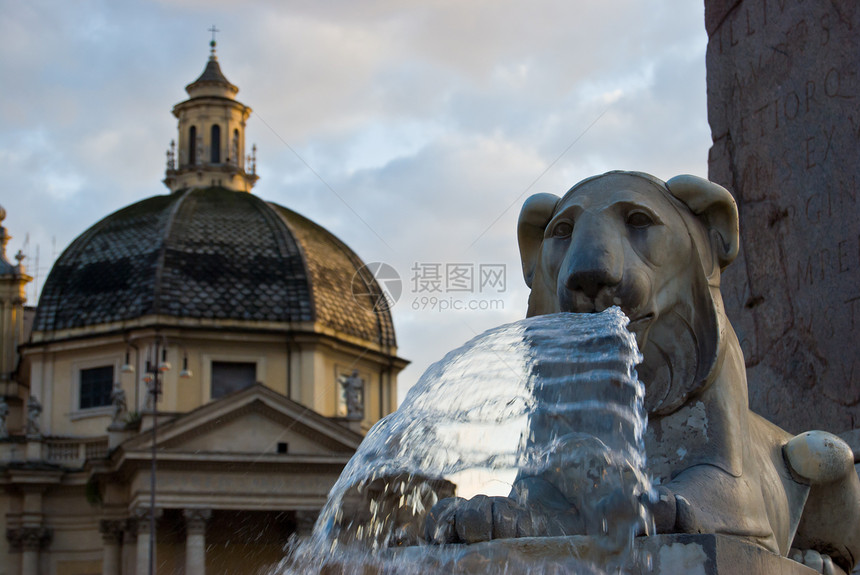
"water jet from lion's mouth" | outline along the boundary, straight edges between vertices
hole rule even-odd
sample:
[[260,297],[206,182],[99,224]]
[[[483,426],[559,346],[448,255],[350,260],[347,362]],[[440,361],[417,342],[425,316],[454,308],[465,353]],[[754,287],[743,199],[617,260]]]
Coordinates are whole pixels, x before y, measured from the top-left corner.
[[[399,409],[372,428],[331,492],[312,535],[281,565],[279,573],[318,573],[326,564],[394,566],[397,573],[427,573],[411,550],[409,562],[388,548],[400,546],[419,546],[418,553],[440,553],[439,546],[429,545],[424,528],[427,512],[439,499],[456,494],[467,498],[477,494],[509,496],[528,507],[528,495],[512,489],[515,483],[538,479],[552,483],[578,513],[579,534],[595,535],[623,564],[623,550],[631,548],[633,533],[649,522],[641,499],[650,495],[650,484],[644,473],[643,436],[646,424],[643,408],[644,389],[634,370],[641,357],[634,336],[627,330],[628,318],[616,307],[600,313],[583,314],[563,313],[531,318],[486,331],[429,368],[407,396]],[[619,493],[625,494],[615,502],[629,508],[613,515],[626,521],[608,521],[597,501],[606,502]]]

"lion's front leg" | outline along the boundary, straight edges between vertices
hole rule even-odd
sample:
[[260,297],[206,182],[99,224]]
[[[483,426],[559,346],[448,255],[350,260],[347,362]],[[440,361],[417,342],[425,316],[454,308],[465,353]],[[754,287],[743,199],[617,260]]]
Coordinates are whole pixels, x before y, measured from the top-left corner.
[[738,536],[754,541],[774,553],[780,552],[773,530],[769,523],[757,481],[750,477],[736,477],[715,466],[704,464],[688,468],[665,485],[658,487],[659,501],[651,507],[658,533],[711,533]]

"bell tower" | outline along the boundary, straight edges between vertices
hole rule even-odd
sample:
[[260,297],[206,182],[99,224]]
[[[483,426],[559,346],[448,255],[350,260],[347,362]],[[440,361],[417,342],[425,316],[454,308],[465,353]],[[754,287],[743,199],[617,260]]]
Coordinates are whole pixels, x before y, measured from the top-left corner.
[[18,366],[19,358],[18,347],[25,342],[24,338],[25,334],[24,321],[25,287],[33,278],[26,274],[22,261],[24,257],[20,251],[15,257],[17,264],[10,263],[6,256],[6,245],[11,238],[2,223],[6,216],[5,210],[0,205],[0,397],[9,394],[13,377]]
[[228,81],[220,69],[216,54],[215,34],[218,30],[214,26],[209,30],[214,34],[210,46],[210,55],[203,73],[185,88],[190,98],[175,105],[172,112],[178,120],[178,138],[172,141],[167,152],[167,168],[164,183],[173,192],[188,188],[218,186],[237,191],[250,191],[258,178],[256,174],[256,146],[252,146],[252,153],[245,156],[245,127],[252,110],[234,98],[240,89]]

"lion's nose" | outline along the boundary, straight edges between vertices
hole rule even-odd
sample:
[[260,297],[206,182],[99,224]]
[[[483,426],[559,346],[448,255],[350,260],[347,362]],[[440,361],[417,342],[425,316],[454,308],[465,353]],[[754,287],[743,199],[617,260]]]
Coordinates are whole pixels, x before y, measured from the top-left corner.
[[567,288],[573,291],[580,291],[586,295],[589,299],[595,299],[604,288],[610,288],[616,286],[620,280],[611,270],[604,267],[592,266],[576,267],[568,276],[566,283]]
[[576,237],[571,246],[570,255],[567,264],[565,285],[569,290],[580,291],[590,299],[595,299],[604,288],[611,288],[619,284],[622,278],[622,265],[618,242],[601,233],[587,233]]

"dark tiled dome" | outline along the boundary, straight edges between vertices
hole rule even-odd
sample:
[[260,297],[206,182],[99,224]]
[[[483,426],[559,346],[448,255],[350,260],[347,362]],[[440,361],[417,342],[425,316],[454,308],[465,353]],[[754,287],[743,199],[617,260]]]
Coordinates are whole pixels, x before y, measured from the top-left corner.
[[[252,322],[319,322],[322,326],[384,346],[396,345],[392,321],[388,309],[375,310],[366,302],[352,298],[352,281],[362,262],[354,252],[328,231],[291,210],[262,200],[251,194],[216,187],[181,191],[173,194],[152,197],[115,212],[81,234],[57,260],[42,290],[33,329],[46,332],[125,321],[151,315],[214,320],[240,320]],[[379,286],[371,279],[368,291],[379,294]]]

